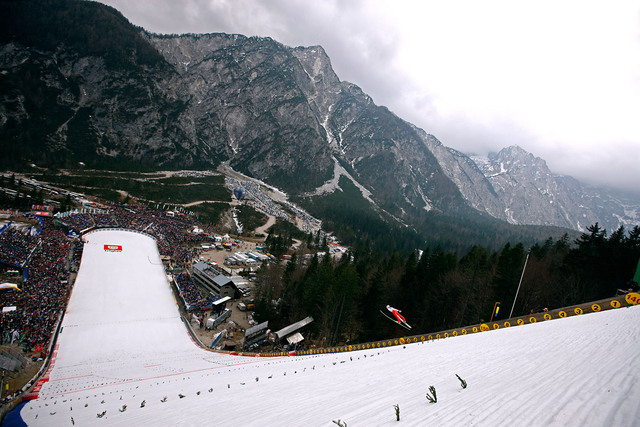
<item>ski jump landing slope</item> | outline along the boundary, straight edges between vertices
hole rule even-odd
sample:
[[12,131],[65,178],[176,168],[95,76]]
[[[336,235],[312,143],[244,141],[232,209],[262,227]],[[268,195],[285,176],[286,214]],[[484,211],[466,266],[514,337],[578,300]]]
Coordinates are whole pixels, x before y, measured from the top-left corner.
[[[81,266],[66,313],[54,363],[37,397],[15,411],[28,426],[187,426],[208,424],[230,426],[335,426],[332,420],[341,420],[351,426],[397,426],[394,404],[399,406],[401,425],[432,426],[638,426],[640,421],[640,307],[629,307],[424,343],[344,353],[272,358],[244,357],[211,352],[198,347],[187,334],[165,276],[153,238],[121,229],[88,233]],[[426,397],[430,385],[436,387],[437,403],[429,403]],[[463,389],[456,373],[469,385]],[[106,244],[117,250],[104,250]]]

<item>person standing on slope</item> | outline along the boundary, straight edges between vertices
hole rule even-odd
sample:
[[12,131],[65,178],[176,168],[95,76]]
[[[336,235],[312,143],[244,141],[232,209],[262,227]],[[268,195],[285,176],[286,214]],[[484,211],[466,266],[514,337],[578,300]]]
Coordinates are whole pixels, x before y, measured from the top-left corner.
[[386,306],[386,307],[388,311],[389,311],[394,315],[398,322],[406,324],[406,320],[400,313],[401,310],[399,310],[389,305]]

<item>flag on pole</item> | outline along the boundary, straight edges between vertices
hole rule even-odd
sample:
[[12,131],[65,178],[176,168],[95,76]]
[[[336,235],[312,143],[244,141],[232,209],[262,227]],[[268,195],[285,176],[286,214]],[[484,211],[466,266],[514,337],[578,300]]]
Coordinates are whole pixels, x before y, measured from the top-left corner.
[[500,307],[501,302],[497,302],[494,304],[494,308],[491,317],[490,321],[493,321],[494,318],[497,318]]

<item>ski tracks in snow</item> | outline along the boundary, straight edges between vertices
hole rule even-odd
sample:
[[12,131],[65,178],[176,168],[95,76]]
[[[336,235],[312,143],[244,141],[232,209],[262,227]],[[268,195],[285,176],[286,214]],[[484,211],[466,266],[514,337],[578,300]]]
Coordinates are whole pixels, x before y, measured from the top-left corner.
[[[88,262],[83,261],[70,304],[73,310],[60,337],[60,352],[38,399],[28,402],[19,413],[29,425],[70,425],[71,416],[77,425],[196,425],[213,420],[216,425],[271,425],[300,426],[331,425],[339,419],[351,426],[397,426],[394,405],[399,405],[402,426],[556,426],[577,425],[600,426],[638,426],[640,394],[640,307],[622,308],[428,342],[350,352],[277,358],[231,356],[200,349],[187,337],[162,271],[154,271],[161,267],[126,257],[132,265],[117,266],[128,273],[106,286],[140,287],[139,292],[128,292],[126,305],[106,291],[100,274],[106,265],[99,260]],[[124,249],[138,246],[140,251],[157,251],[149,238],[126,232],[103,231],[89,236],[101,245],[94,247],[94,255],[114,261],[116,255],[102,251],[102,244],[122,244]],[[429,403],[426,397],[430,385],[436,388],[438,403]],[[96,305],[96,293],[103,291],[103,299]],[[463,389],[456,373],[469,384]],[[123,319],[134,320],[123,327]]]

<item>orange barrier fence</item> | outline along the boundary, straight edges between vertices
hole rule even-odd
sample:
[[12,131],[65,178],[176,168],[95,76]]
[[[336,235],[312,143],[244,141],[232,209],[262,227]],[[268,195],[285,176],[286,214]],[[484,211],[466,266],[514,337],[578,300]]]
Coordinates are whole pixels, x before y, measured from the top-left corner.
[[450,329],[432,333],[415,335],[365,343],[313,349],[291,352],[254,353],[248,352],[231,352],[230,354],[245,356],[262,357],[271,357],[297,355],[307,355],[337,353],[395,346],[454,337],[529,324],[597,312],[640,304],[640,293],[630,293],[612,298],[558,309],[502,320],[489,322],[458,328]]

